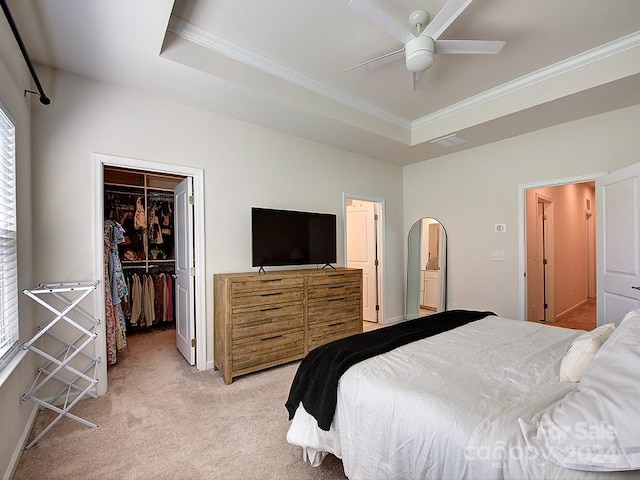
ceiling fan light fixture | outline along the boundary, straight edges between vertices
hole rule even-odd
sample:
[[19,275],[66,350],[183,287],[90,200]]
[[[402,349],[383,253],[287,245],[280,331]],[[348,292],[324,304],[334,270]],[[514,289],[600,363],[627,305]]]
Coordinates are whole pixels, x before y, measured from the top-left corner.
[[430,16],[427,10],[421,9],[415,11],[410,14],[409,19],[410,24],[418,29],[422,29],[422,27],[426,26],[429,20]]
[[405,47],[406,66],[409,71],[414,72],[421,72],[426,70],[433,64],[435,44],[433,38],[426,36],[420,36],[408,41]]

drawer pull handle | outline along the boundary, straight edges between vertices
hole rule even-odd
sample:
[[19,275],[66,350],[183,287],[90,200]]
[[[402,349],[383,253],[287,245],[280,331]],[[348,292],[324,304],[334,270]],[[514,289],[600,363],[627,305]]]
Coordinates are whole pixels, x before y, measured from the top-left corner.
[[282,337],[282,335],[278,335],[274,336],[265,338],[262,338],[261,341],[266,341],[271,340]]
[[282,307],[271,307],[269,308],[263,308],[259,311],[264,312],[274,310],[278,310]]
[[640,286],[631,286],[632,289],[640,290]]
[[271,293],[267,293],[261,294],[262,297],[275,296],[282,295],[282,292],[273,292]]

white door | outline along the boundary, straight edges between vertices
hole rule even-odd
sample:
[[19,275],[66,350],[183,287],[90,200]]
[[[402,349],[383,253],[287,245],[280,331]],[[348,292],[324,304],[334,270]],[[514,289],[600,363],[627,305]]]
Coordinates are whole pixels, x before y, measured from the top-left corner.
[[194,278],[192,271],[194,264],[194,249],[192,237],[193,227],[193,206],[190,200],[192,196],[192,177],[186,177],[174,190],[175,197],[174,208],[175,236],[175,272],[176,276],[175,291],[176,337],[177,348],[189,363],[191,365],[195,364],[194,306]]
[[618,324],[627,312],[640,307],[640,191],[640,162],[596,179],[596,213],[597,285],[597,313],[598,325],[612,322]]
[[352,200],[351,205],[347,205],[347,266],[351,268],[359,268],[363,270],[363,320],[377,322],[376,307],[377,303],[376,246],[376,229],[374,203],[360,200]]

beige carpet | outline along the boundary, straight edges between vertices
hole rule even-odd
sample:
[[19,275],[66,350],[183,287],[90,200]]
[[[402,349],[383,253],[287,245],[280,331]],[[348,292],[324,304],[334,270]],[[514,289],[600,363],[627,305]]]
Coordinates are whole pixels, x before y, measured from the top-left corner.
[[[224,385],[220,374],[214,371],[200,372],[188,365],[176,350],[174,329],[130,336],[128,350],[109,371],[109,393],[97,399],[81,400],[71,412],[98,424],[93,430],[65,417],[29,450],[22,454],[14,479],[180,479],[345,479],[341,461],[329,455],[320,467],[314,469],[302,461],[300,448],[288,444],[285,438],[289,423],[284,405],[297,364],[291,364],[236,379],[232,385]],[[35,437],[56,414],[46,410],[39,414],[31,438]]]

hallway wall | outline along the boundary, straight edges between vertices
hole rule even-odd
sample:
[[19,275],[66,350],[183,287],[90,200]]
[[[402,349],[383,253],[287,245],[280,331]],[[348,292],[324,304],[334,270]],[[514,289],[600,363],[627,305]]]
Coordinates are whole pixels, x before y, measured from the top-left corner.
[[[589,265],[595,266],[595,245],[589,246],[589,232],[587,228],[587,210],[595,216],[595,182],[586,182],[527,190],[526,212],[527,216],[527,320],[542,319],[542,312],[537,312],[536,308],[542,281],[538,275],[541,252],[536,252],[536,227],[537,194],[553,202],[553,244],[547,247],[554,249],[550,254],[554,260],[553,271],[554,277],[549,284],[554,288],[553,301],[554,318],[546,320],[554,321],[586,302],[589,295]],[[595,222],[590,222],[591,238],[595,239]]]

